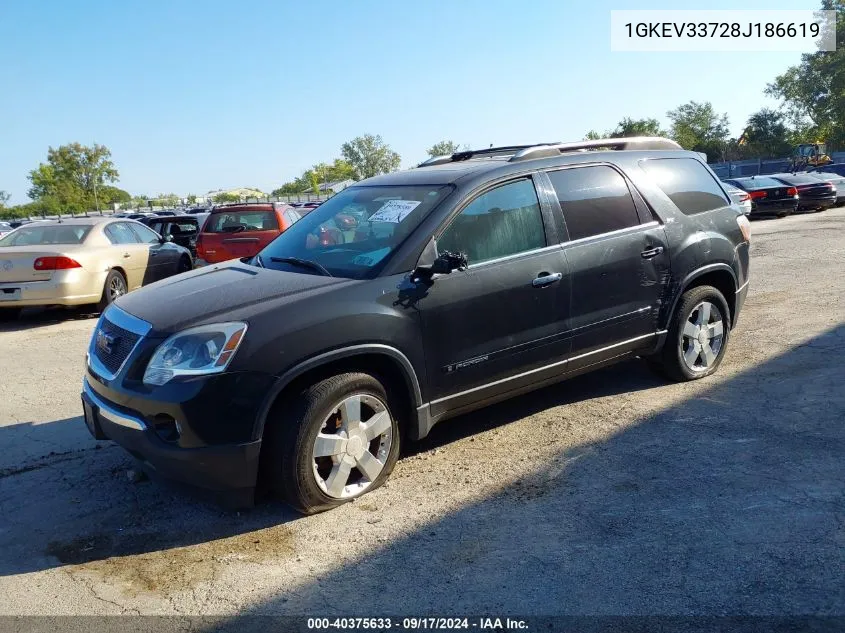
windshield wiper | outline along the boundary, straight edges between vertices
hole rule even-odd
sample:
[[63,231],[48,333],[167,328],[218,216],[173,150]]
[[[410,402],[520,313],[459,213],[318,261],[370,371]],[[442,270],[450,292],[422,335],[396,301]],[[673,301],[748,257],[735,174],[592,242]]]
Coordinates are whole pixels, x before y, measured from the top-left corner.
[[323,275],[331,277],[331,273],[326,268],[320,264],[311,260],[292,257],[271,257],[269,261],[276,263],[287,263],[293,265],[318,271]]

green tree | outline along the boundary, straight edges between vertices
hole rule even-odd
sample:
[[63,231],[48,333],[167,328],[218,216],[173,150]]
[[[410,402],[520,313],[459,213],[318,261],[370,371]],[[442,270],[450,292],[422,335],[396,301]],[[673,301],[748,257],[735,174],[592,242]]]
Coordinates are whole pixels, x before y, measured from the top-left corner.
[[180,198],[174,193],[160,193],[157,197],[152,200],[153,204],[157,206],[170,207],[178,205],[180,202]]
[[187,203],[188,205],[192,205],[196,204],[197,200],[197,196],[194,194],[188,194],[186,198]]
[[11,197],[11,194],[10,194],[4,190],[0,190],[0,209],[6,208],[6,204]]
[[787,156],[791,153],[790,133],[785,122],[785,114],[768,108],[764,108],[749,117],[746,128],[738,142],[743,154],[750,157],[773,158]]
[[280,187],[276,189],[271,192],[271,196],[277,197],[282,196],[290,195],[294,195],[302,192],[299,181],[292,181],[284,184]]
[[343,144],[341,148],[341,153],[354,169],[356,180],[359,180],[398,170],[401,163],[401,157],[385,143],[380,135],[374,135],[366,134]]
[[709,161],[720,160],[725,157],[729,138],[728,119],[726,114],[717,114],[710,102],[700,103],[693,100],[666,113],[672,123],[670,136],[685,149],[706,153]]
[[79,143],[72,143],[55,148],[48,148],[47,163],[42,163],[28,175],[32,185],[28,192],[29,197],[36,201],[50,199],[50,205],[68,211],[84,211],[99,205],[99,189],[118,180],[119,174],[111,160],[111,151],[103,145],[84,146]]
[[608,133],[614,138],[645,136],[668,136],[668,132],[661,129],[659,121],[653,118],[634,119],[626,117],[619,122],[614,130]]
[[427,154],[431,157],[446,156],[453,154],[461,150],[458,143],[450,140],[443,140],[435,144],[427,150]]
[[766,87],[766,93],[782,100],[786,107],[789,121],[796,133],[792,143],[826,140],[832,147],[845,147],[845,0],[822,0],[822,10],[835,10],[836,34],[836,51],[821,51],[802,55],[800,63],[789,68]]
[[595,130],[589,130],[585,135],[583,140],[598,140],[606,137],[606,135],[600,133]]
[[225,203],[240,202],[240,197],[235,194],[225,192],[214,195],[212,198],[213,202],[220,204]]

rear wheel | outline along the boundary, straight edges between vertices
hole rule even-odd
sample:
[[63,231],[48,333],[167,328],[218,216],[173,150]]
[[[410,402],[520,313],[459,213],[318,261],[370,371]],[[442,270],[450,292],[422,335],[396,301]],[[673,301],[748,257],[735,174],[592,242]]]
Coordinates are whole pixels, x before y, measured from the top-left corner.
[[649,364],[670,379],[678,381],[696,380],[708,376],[717,370],[725,354],[730,331],[730,315],[726,300],[719,290],[710,286],[699,286],[685,292],[674,315],[663,349],[658,355],[649,359]]
[[388,478],[398,459],[400,444],[400,433],[395,413],[398,409],[379,380],[369,374],[359,373],[345,373],[321,381],[309,387],[282,405],[274,408],[266,437],[268,451],[263,460],[264,472],[274,490],[301,513],[310,514],[334,508],[378,487]]
[[97,305],[98,311],[102,312],[112,303],[127,292],[127,283],[125,278],[121,272],[113,269],[109,271],[105,282],[102,296],[100,301]]

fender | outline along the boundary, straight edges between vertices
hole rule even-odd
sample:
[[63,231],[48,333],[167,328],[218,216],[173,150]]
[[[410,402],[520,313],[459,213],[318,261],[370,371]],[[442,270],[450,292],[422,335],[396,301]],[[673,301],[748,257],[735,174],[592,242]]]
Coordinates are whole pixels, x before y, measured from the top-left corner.
[[[668,323],[675,311],[678,302],[689,284],[697,278],[703,275],[711,272],[724,270],[730,273],[734,283],[735,291],[738,286],[736,274],[732,267],[724,263],[714,263],[699,268],[688,274],[679,285],[672,302],[671,307],[667,315],[667,328]],[[728,302],[732,302],[732,297],[725,297]]]
[[387,356],[398,362],[403,369],[402,373],[413,398],[413,407],[417,410],[422,404],[422,398],[419,380],[412,364],[405,354],[392,346],[381,344],[359,344],[322,353],[302,361],[284,372],[276,381],[262,403],[253,433],[253,438],[258,439],[262,437],[265,423],[269,411],[279,394],[294,380],[308,371],[337,360],[363,354],[374,353]]

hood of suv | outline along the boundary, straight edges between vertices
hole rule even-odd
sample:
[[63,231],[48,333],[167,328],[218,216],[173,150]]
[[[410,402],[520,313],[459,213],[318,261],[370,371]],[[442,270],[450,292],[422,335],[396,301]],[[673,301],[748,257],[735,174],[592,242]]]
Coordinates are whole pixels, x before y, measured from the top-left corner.
[[160,281],[120,297],[116,303],[121,309],[151,324],[155,331],[173,332],[195,325],[228,319],[227,314],[238,311],[238,318],[246,318],[268,301],[278,305],[278,299],[298,301],[338,286],[357,283],[350,279],[286,272],[255,267],[235,260],[225,263],[205,267]]

